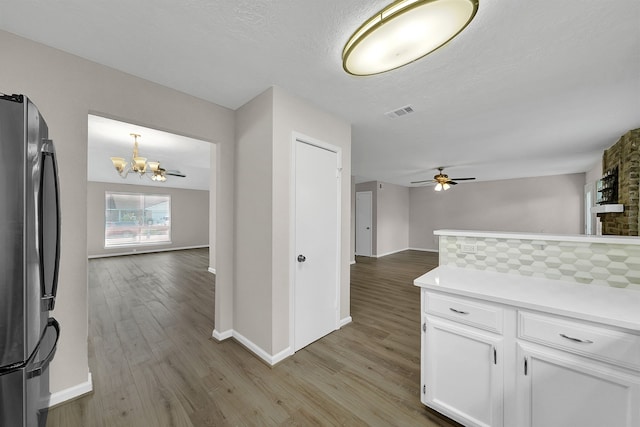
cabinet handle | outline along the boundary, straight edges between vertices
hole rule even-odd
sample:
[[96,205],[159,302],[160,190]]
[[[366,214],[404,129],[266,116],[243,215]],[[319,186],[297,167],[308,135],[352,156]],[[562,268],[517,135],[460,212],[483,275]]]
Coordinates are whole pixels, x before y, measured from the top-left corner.
[[460,314],[464,315],[468,315],[470,313],[468,312],[457,310],[453,308],[450,308],[449,307],[450,311]]
[[493,353],[494,365],[497,365],[497,353],[496,348],[497,347],[493,346]]
[[585,340],[568,336],[562,333],[559,334],[559,335],[564,338],[572,341],[581,343],[590,344],[594,342],[590,340]]
[[524,359],[524,375],[527,376],[528,372],[528,359],[526,356]]

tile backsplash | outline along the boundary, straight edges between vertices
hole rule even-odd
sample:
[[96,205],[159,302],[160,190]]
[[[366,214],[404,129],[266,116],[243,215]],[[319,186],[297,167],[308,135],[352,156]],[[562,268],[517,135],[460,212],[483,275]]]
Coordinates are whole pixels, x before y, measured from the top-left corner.
[[462,268],[467,268],[582,283],[635,288],[640,290],[640,246],[627,244],[534,240],[484,237],[452,236],[440,235],[439,240],[439,253],[440,265],[450,265]]

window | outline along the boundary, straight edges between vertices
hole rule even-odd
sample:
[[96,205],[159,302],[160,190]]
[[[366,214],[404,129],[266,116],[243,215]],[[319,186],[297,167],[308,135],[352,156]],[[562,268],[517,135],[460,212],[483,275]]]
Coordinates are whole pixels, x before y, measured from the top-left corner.
[[161,195],[130,193],[115,193],[106,191],[105,196],[105,248],[132,245],[150,245],[171,242],[171,220],[170,195]]

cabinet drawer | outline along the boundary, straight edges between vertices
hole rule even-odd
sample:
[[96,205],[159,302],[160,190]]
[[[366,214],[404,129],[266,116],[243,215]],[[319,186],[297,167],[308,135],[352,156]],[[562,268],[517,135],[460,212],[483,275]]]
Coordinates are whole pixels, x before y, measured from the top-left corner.
[[565,319],[525,312],[519,312],[518,319],[518,338],[557,348],[584,356],[633,369],[640,370],[640,336],[599,326],[592,325],[569,319]]
[[499,307],[473,301],[463,298],[447,296],[431,293],[426,293],[425,298],[425,309],[426,313],[454,320],[458,322],[481,328],[493,332],[502,334],[503,328],[503,310]]

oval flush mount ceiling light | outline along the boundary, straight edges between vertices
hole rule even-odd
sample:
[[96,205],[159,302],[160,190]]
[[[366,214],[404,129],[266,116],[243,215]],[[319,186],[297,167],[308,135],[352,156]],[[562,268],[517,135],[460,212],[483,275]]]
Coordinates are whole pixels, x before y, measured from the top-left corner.
[[363,24],[351,37],[343,49],[343,68],[347,73],[358,76],[372,75],[392,70],[412,62],[439,48],[460,33],[473,19],[478,9],[479,0],[399,0],[386,7]]

